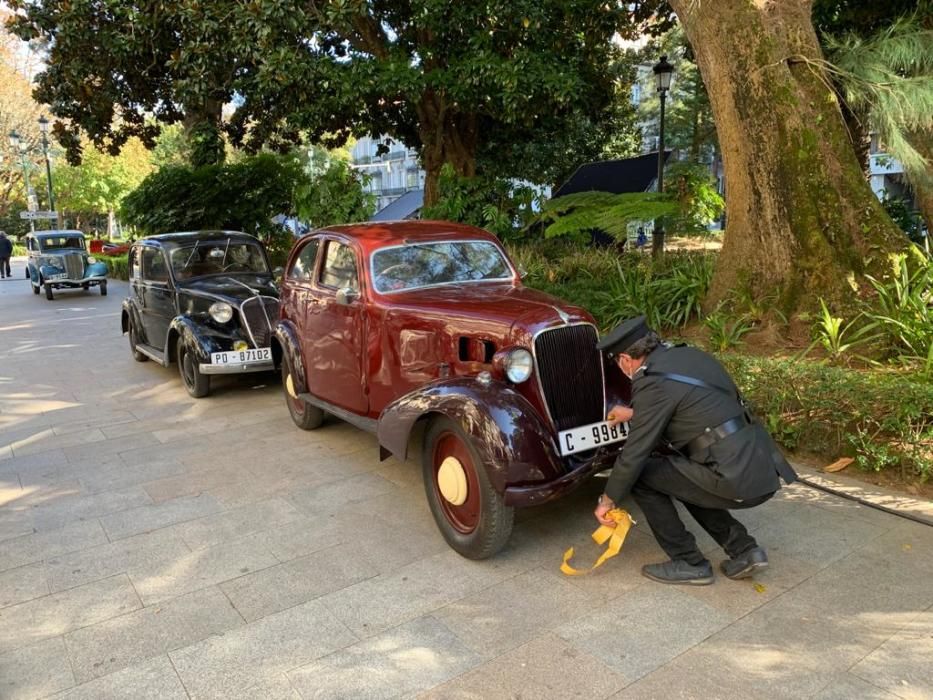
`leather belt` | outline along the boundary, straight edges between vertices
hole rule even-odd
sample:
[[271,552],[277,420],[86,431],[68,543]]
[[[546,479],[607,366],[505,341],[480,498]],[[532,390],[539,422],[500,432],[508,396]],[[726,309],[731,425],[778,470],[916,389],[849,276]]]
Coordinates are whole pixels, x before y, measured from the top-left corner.
[[695,454],[699,451],[707,448],[726,437],[739,431],[751,423],[747,415],[745,413],[727,420],[719,425],[710,428],[706,428],[703,433],[693,439],[685,445],[685,449],[689,455]]

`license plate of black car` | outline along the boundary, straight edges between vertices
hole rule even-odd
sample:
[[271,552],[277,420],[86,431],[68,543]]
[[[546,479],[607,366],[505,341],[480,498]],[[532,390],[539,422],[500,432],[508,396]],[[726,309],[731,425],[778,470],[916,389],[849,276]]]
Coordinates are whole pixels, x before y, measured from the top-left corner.
[[271,348],[257,348],[233,351],[216,352],[212,353],[212,364],[217,365],[229,365],[250,364],[271,361],[272,357]]
[[558,432],[558,438],[561,457],[576,453],[594,449],[601,446],[624,441],[628,435],[628,423],[623,423],[612,425],[607,420]]

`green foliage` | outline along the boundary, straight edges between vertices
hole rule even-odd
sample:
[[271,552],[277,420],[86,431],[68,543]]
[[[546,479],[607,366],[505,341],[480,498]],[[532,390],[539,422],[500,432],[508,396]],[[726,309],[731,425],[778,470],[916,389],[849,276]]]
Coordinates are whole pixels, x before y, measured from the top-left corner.
[[504,179],[480,176],[474,177],[464,177],[457,175],[453,168],[447,164],[442,170],[439,182],[440,200],[433,206],[427,206],[422,209],[421,218],[461,222],[487,229],[503,240],[511,239],[534,218],[533,205],[536,196],[532,187],[518,186]]
[[183,166],[166,167],[149,176],[123,202],[122,219],[145,235],[201,229],[226,229],[243,231],[257,236],[274,245],[287,245],[287,233],[270,221],[274,215],[291,212],[293,191],[302,178],[301,170],[293,158],[268,154],[260,154],[232,164],[204,166],[199,168]]
[[746,316],[733,317],[721,306],[705,318],[703,322],[709,332],[708,341],[712,350],[721,353],[738,348],[744,343],[742,339],[744,335],[756,328],[755,323]]
[[114,256],[104,255],[99,253],[94,255],[97,260],[106,264],[108,268],[108,277],[124,281],[128,280],[128,254]]
[[933,131],[933,29],[923,26],[920,17],[904,16],[869,36],[852,33],[837,37],[826,37],[827,54],[832,63],[831,72],[840,87],[849,108],[857,114],[866,114],[873,129],[877,131],[887,151],[901,162],[912,181],[932,185],[930,164],[911,142],[913,134]]
[[918,214],[911,208],[907,199],[903,197],[890,197],[886,191],[881,201],[885,210],[899,228],[905,232],[912,241],[917,244],[922,244],[923,240],[921,233],[921,220]]
[[865,356],[850,352],[854,349],[876,341],[881,335],[876,331],[879,325],[876,321],[867,323],[863,321],[864,314],[860,313],[846,323],[843,318],[834,316],[829,310],[824,300],[820,298],[821,313],[813,328],[814,342],[803,354],[807,354],[818,343],[823,349],[829,361],[838,363],[853,357],[866,362],[871,362]]
[[225,159],[225,143],[218,125],[205,118],[193,125],[188,132],[189,152],[189,162],[194,167],[198,167],[223,163]]
[[644,255],[630,254],[619,256],[615,251],[595,250],[565,241],[554,241],[546,247],[522,245],[511,247],[510,252],[517,264],[528,272],[525,284],[553,294],[585,308],[593,314],[600,328],[607,330],[626,318],[644,314],[653,327],[664,330],[678,328],[699,317],[701,301],[708,290],[713,270],[713,258],[707,255],[688,253],[673,253],[658,261]]
[[605,192],[592,191],[572,194],[549,200],[543,206],[539,219],[546,227],[544,233],[546,238],[566,236],[579,241],[587,240],[591,231],[601,230],[621,241],[627,238],[630,224],[657,219],[675,214],[679,206],[669,193],[633,193],[613,194]]
[[864,313],[877,325],[888,354],[907,364],[919,364],[927,376],[933,378],[933,260],[918,252],[912,256],[902,255],[893,257],[893,275],[889,281],[882,281],[868,277],[878,295],[872,307]]
[[364,190],[364,182],[358,172],[351,169],[345,160],[333,156],[322,148],[314,147],[299,153],[299,160],[304,176],[297,181],[294,194],[295,208],[300,219],[314,227],[320,227],[369,220],[375,209],[375,198]]
[[678,206],[676,214],[665,222],[665,226],[672,234],[688,234],[706,232],[710,223],[721,217],[725,207],[724,199],[718,192],[717,185],[707,165],[684,162],[676,162],[666,169],[664,178],[665,182],[665,191],[676,199]]
[[926,378],[877,370],[865,371],[832,366],[815,362],[725,354],[721,358],[746,396],[774,435],[786,448],[799,449],[833,459],[844,451],[855,457],[860,468],[870,470],[898,468],[905,477],[925,480],[933,477],[933,385]]

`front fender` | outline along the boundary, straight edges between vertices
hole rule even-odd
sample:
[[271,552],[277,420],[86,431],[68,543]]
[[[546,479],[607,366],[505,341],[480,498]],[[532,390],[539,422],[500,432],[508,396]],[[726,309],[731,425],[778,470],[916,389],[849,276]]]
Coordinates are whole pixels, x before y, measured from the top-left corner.
[[297,329],[292,321],[286,320],[280,320],[275,324],[274,334],[280,345],[283,359],[288,365],[296,393],[307,393],[307,385]]
[[171,346],[173,338],[180,337],[185,344],[187,350],[194,353],[199,362],[209,362],[212,352],[223,350],[214,337],[205,333],[203,327],[196,323],[190,318],[186,316],[177,316],[172,320],[167,337],[166,357],[174,359],[174,350]]
[[106,277],[108,273],[108,266],[104,263],[97,262],[88,264],[85,269],[85,277]]
[[498,381],[483,383],[472,377],[458,377],[429,384],[394,401],[384,409],[379,419],[377,433],[380,445],[400,459],[406,459],[411,431],[419,418],[429,414],[440,414],[458,423],[473,440],[474,446],[482,456],[492,485],[501,492],[510,484],[523,484],[553,480],[564,474],[566,470],[558,455],[552,432],[528,401],[508,385]]
[[42,264],[39,268],[40,275],[43,279],[47,279],[52,276],[60,274],[66,271],[62,268],[47,264]]

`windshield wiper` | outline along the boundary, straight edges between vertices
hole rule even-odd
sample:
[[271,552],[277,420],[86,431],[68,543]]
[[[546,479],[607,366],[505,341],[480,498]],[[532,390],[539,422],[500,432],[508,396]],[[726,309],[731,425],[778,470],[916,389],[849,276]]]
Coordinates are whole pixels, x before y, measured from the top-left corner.
[[196,241],[191,253],[183,266],[182,266],[181,270],[187,269],[189,264],[191,261],[199,245],[199,241]]

